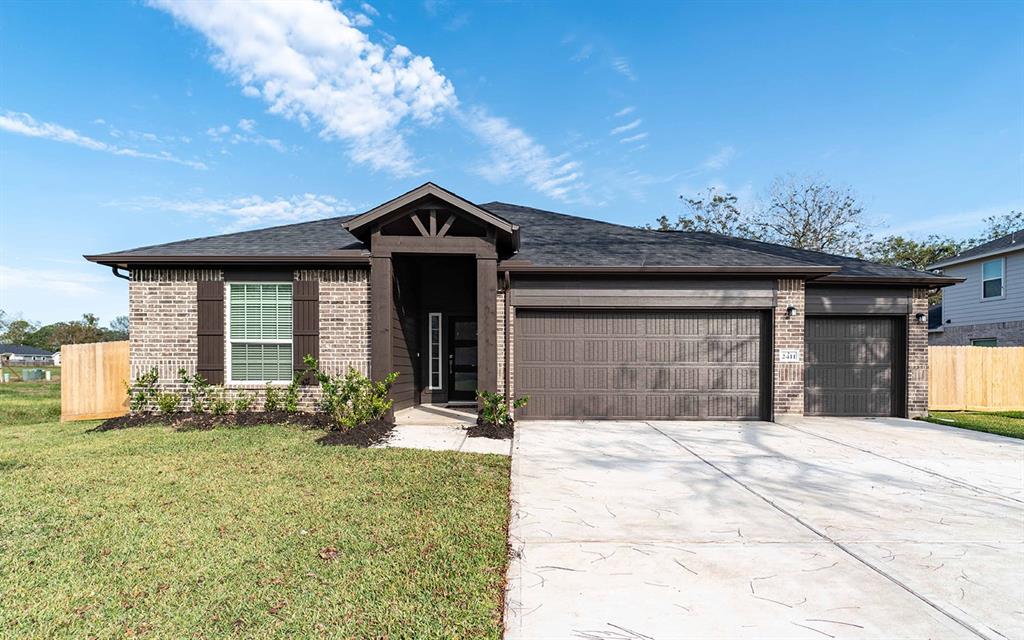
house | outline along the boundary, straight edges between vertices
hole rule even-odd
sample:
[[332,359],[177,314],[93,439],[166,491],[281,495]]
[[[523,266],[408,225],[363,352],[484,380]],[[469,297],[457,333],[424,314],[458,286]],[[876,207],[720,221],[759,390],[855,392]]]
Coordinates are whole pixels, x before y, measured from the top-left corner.
[[929,331],[929,345],[1024,346],[1024,230],[1019,230],[930,265],[929,269],[939,270],[944,276],[962,278],[962,282],[944,290],[939,325]]
[[51,354],[53,365],[60,367],[61,363],[61,352],[59,350]]
[[[339,373],[352,366],[379,378],[392,370],[401,373],[392,390],[396,408],[433,403],[473,403],[477,389],[531,398],[519,418],[718,419],[772,419],[783,414],[917,416],[927,409],[927,310],[929,289],[955,283],[955,278],[709,233],[657,232],[499,202],[479,205],[428,182],[362,214],[86,256],[88,260],[130,273],[129,293],[131,370],[134,377],[156,366],[163,385],[171,386],[182,366],[230,389],[262,389],[267,381],[285,382],[302,369],[302,356],[315,355],[325,369]],[[304,404],[316,399],[314,386],[303,393]]]
[[0,362],[6,365],[32,365],[41,366],[53,364],[52,356],[48,351],[34,347],[16,344],[0,344]]

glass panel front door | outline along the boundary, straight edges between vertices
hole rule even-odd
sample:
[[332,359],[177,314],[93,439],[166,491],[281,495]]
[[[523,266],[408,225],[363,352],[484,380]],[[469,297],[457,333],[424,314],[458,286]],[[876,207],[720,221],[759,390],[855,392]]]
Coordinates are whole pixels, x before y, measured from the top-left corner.
[[450,319],[448,348],[449,368],[449,401],[474,401],[477,387],[477,324],[474,318],[454,317]]

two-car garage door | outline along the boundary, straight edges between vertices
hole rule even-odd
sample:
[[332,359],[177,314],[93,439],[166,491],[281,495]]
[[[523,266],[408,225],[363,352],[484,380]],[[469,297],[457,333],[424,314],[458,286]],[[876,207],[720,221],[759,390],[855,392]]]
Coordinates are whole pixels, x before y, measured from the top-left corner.
[[524,418],[705,419],[758,419],[763,417],[762,385],[764,356],[763,312],[651,311],[621,310],[521,310],[517,312],[515,324],[515,394],[530,396],[529,405],[518,414]]

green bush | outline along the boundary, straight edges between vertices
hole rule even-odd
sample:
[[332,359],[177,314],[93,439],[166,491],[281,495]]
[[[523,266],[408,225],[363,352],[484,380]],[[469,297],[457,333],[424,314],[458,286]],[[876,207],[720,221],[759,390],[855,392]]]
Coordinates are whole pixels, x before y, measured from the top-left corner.
[[227,399],[225,389],[219,386],[217,387],[211,387],[208,391],[208,406],[211,413],[219,416],[228,414],[232,407],[232,403]]
[[263,410],[267,412],[272,412],[280,410],[282,407],[283,401],[282,397],[283,393],[272,385],[269,381],[266,385]]
[[322,395],[319,404],[320,411],[330,414],[340,429],[347,429],[381,419],[392,406],[393,402],[388,396],[389,391],[399,374],[395,372],[390,373],[382,381],[375,381],[352,368],[343,376],[333,376],[320,370],[316,359],[309,355],[304,358],[304,363],[320,384]]
[[150,402],[155,400],[157,393],[156,386],[159,376],[157,368],[153,367],[151,370],[140,376],[132,383],[125,382],[125,387],[129,397],[129,405],[132,412],[140,412],[146,409]]
[[283,398],[283,407],[286,412],[295,414],[298,410],[299,398],[299,387],[301,378],[305,373],[296,373],[291,382],[284,391]]
[[155,400],[157,406],[160,412],[164,414],[171,414],[177,412],[181,399],[180,394],[172,392],[163,392],[157,394]]
[[[484,423],[500,426],[511,426],[513,422],[510,409],[502,394],[478,390],[477,395],[481,405],[478,418]],[[512,401],[512,409],[521,408],[527,404],[529,397],[524,396]]]
[[178,372],[180,380],[185,386],[185,398],[188,398],[190,410],[194,412],[201,413],[212,409],[212,392],[211,385],[201,375],[197,374],[189,375],[185,368],[180,368]]
[[237,413],[242,413],[251,411],[255,402],[255,394],[252,394],[243,392],[239,392],[234,401],[234,411]]

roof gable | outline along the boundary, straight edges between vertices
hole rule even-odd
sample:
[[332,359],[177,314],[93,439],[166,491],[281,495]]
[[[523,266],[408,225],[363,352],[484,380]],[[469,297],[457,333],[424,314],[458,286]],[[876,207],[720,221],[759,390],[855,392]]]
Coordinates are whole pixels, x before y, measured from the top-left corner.
[[968,249],[952,257],[944,259],[930,265],[928,269],[936,269],[993,256],[996,256],[1016,251],[1024,250],[1024,228],[1006,235]]
[[496,229],[499,233],[503,233],[510,237],[514,235],[518,227],[507,220],[431,182],[428,182],[412,190],[357,216],[352,217],[343,224],[344,228],[355,236],[364,240],[370,229],[392,216],[408,210],[420,203],[432,198],[437,200]]

